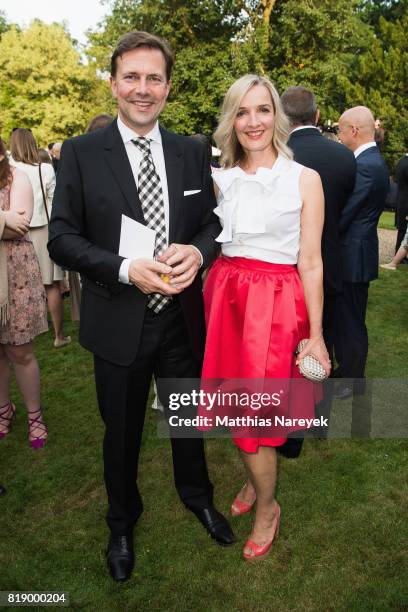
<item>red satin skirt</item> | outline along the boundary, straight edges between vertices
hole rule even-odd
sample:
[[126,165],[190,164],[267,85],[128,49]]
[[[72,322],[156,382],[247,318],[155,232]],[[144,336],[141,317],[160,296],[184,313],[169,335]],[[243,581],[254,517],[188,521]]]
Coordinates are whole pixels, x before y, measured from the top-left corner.
[[[315,392],[314,385],[302,377],[295,363],[294,352],[300,339],[309,338],[309,324],[302,284],[295,265],[276,264],[244,258],[221,256],[212,266],[205,285],[204,296],[207,331],[207,336],[202,379],[228,378],[233,379],[265,379],[272,378],[291,379],[302,378],[301,389],[289,395],[285,412],[292,416],[301,410],[302,417],[314,418]],[[233,437],[235,444],[246,452],[256,452],[259,446],[281,446],[287,438]]]

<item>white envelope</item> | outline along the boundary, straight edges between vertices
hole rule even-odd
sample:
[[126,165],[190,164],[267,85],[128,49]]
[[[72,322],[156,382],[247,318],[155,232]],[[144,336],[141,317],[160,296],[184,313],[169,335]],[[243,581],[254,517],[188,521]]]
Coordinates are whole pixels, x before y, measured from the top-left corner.
[[198,193],[202,192],[201,191],[201,189],[196,189],[198,190],[190,190],[184,191],[184,196],[187,196],[192,195]]
[[155,243],[156,233],[155,231],[136,221],[122,214],[121,232],[120,236],[119,255],[128,259],[146,258],[153,259]]

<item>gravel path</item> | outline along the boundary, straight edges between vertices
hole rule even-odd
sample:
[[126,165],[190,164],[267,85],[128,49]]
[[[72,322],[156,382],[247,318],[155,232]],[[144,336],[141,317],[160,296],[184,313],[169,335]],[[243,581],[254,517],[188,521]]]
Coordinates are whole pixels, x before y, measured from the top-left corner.
[[382,229],[378,229],[379,247],[379,257],[380,263],[382,263],[390,261],[394,255],[397,232],[396,230]]

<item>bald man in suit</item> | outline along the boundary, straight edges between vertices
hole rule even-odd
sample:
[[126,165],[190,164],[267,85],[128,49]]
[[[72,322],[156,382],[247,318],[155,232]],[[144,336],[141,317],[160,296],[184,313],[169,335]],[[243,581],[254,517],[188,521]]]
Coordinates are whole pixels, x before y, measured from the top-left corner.
[[368,107],[358,106],[345,111],[339,119],[339,138],[354,154],[357,164],[356,182],[353,193],[341,213],[340,222],[341,256],[343,280],[343,291],[340,297],[337,317],[336,358],[339,364],[339,375],[344,378],[364,379],[368,350],[368,334],[365,322],[369,287],[370,282],[378,277],[379,258],[377,228],[378,222],[385,205],[385,201],[389,187],[389,175],[388,170],[374,139],[375,127],[374,118]]

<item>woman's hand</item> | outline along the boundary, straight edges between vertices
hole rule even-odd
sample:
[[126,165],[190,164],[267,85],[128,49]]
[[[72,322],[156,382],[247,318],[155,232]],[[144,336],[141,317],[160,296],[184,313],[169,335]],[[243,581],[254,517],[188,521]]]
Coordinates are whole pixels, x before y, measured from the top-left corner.
[[5,219],[5,224],[8,229],[13,231],[19,236],[24,236],[28,232],[29,228],[30,221],[25,215],[25,211],[21,211],[17,212],[8,210],[10,211],[4,211]]
[[328,352],[325,345],[324,340],[322,335],[318,336],[313,338],[308,339],[307,343],[305,347],[297,356],[296,361],[296,365],[298,365],[301,359],[302,359],[308,355],[313,355],[321,364],[329,376],[331,369],[331,363]]

